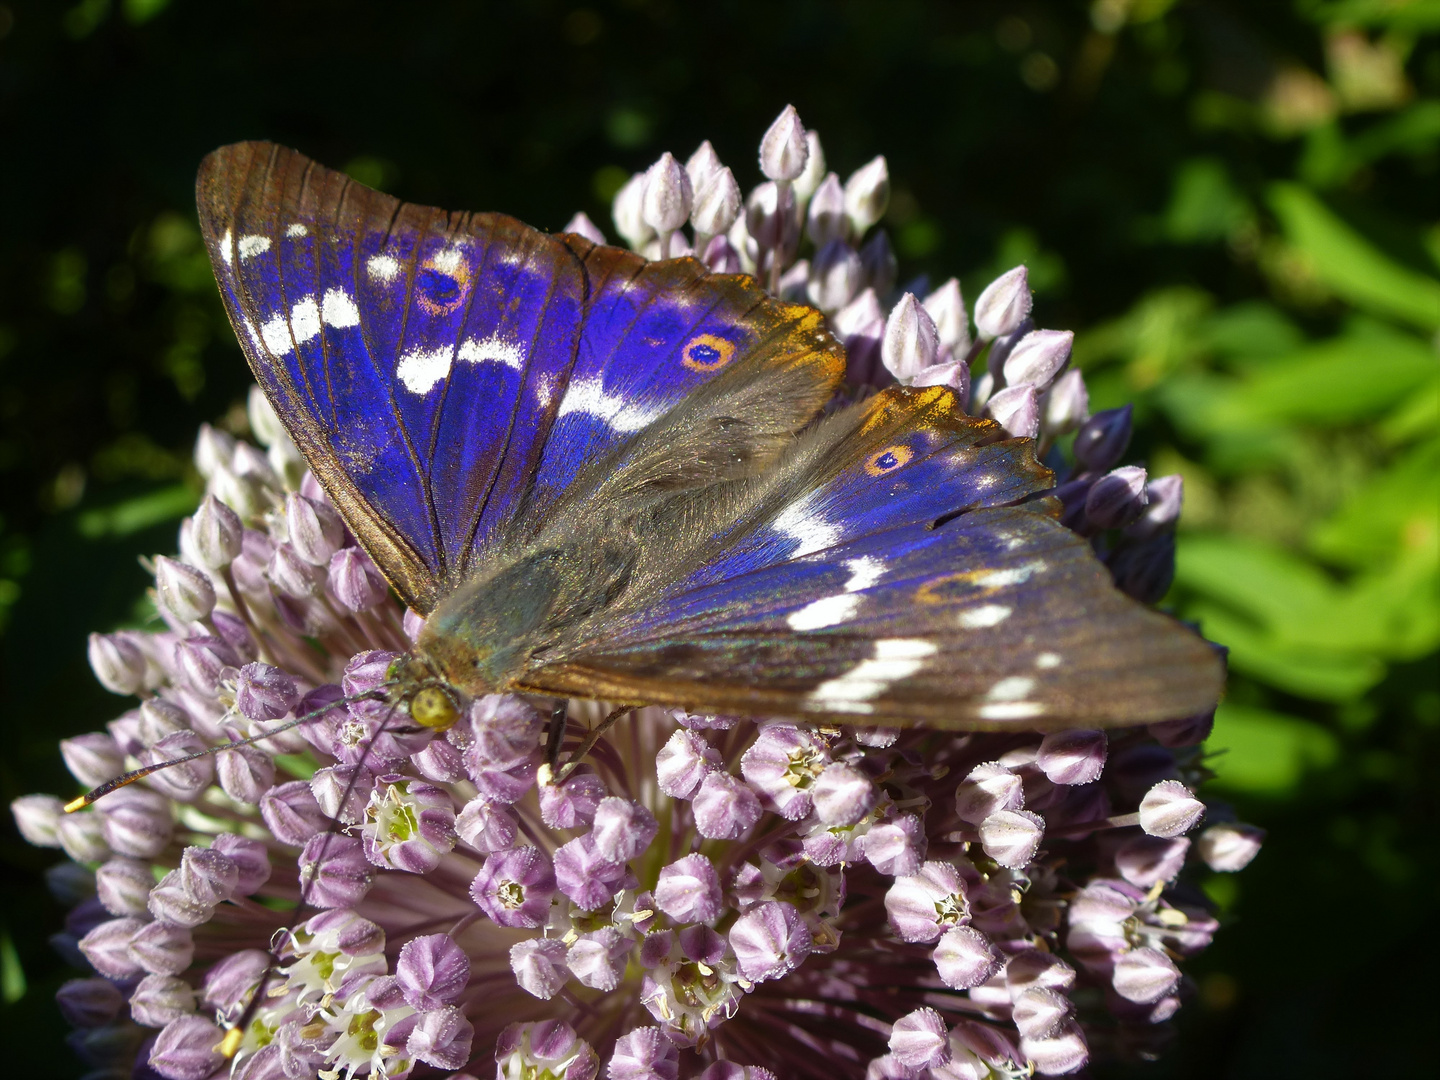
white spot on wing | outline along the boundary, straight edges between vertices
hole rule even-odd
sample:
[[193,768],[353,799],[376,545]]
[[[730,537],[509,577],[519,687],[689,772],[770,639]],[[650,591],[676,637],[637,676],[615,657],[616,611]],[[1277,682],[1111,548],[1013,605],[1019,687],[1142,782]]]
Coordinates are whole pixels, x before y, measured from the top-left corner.
[[601,420],[618,432],[632,432],[645,427],[661,414],[662,410],[653,406],[645,406],[629,400],[623,396],[611,394],[606,391],[600,378],[596,376],[574,380],[569,385],[558,411],[559,416],[580,412]]
[[883,560],[874,556],[864,556],[856,559],[846,560],[844,564],[851,575],[843,587],[847,593],[857,592],[868,588],[876,583],[885,572],[886,566]]
[[1060,665],[1062,659],[1060,655],[1052,652],[1042,652],[1036,656],[1034,663],[1035,667],[1041,669],[1052,669]]
[[295,238],[307,236],[309,231],[304,224],[296,223],[287,227],[285,233],[286,237]]
[[485,339],[469,338],[460,345],[457,355],[460,360],[474,363],[495,362],[519,371],[523,369],[525,352],[518,344],[497,334],[493,334]]
[[273,355],[278,357],[291,353],[293,346],[289,325],[283,314],[273,317],[260,326],[260,336],[267,350]]
[[325,324],[337,328],[350,328],[359,324],[359,310],[350,295],[341,288],[331,288],[323,295],[321,303],[321,316]]
[[814,630],[836,625],[849,620],[859,608],[862,598],[858,595],[846,593],[822,598],[812,602],[790,614],[787,618],[788,625],[793,629],[799,631]]
[[1035,680],[1027,676],[1008,676],[997,681],[986,694],[986,701],[1017,701],[1024,698],[1035,687]]
[[909,677],[922,668],[927,658],[936,653],[938,648],[934,643],[921,639],[882,639],[875,642],[873,655],[840,676],[821,683],[807,696],[806,707],[813,711],[829,711],[859,713],[871,713],[875,710],[869,701],[879,696],[894,682]]
[[975,585],[982,588],[1001,588],[1024,583],[1037,573],[1047,569],[1047,564],[1042,561],[1035,561],[1019,567],[995,570],[975,575],[972,580]]
[[1009,720],[1028,719],[1042,714],[1047,710],[1043,703],[1018,701],[986,704],[980,707],[978,714],[981,719],[996,720]]
[[269,237],[257,234],[252,234],[241,237],[238,243],[239,256],[243,259],[262,254],[270,249],[271,241]]
[[369,277],[385,284],[393,282],[399,275],[401,271],[401,263],[392,256],[384,254],[378,254],[367,260],[366,266]]
[[233,235],[231,230],[227,228],[222,236],[220,240],[220,252],[222,259],[227,266],[233,265],[233,258],[232,247]]
[[1007,606],[991,604],[965,610],[960,613],[957,620],[960,627],[967,629],[989,628],[1000,624],[1012,614],[1013,609]]
[[318,336],[321,332],[320,309],[313,295],[302,298],[293,305],[290,318],[292,332],[296,343],[303,344]]
[[431,258],[431,265],[442,272],[448,274],[453,274],[461,267],[463,260],[463,254],[459,249],[449,248],[438,252]]
[[452,363],[453,349],[447,345],[431,350],[414,349],[402,355],[397,365],[396,376],[408,390],[418,395],[427,393],[448,375]]
[[816,500],[813,495],[791,504],[775,518],[774,526],[777,531],[798,541],[796,548],[790,553],[790,558],[797,558],[835,545],[842,537],[842,530],[813,510],[813,505]]

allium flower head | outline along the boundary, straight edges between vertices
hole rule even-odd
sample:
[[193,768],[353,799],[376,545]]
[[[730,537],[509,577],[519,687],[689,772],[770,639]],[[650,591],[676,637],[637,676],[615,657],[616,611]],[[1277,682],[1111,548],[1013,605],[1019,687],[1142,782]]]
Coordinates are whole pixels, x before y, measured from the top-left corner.
[[[104,688],[142,700],[101,732],[65,741],[61,753],[80,785],[99,785],[124,770],[217,746],[225,752],[156,773],[70,816],[52,796],[26,796],[12,806],[23,837],[73,859],[70,920],[57,945],[87,971],[61,988],[58,1003],[105,1075],[141,1068],[168,1079],[448,1075],[585,1080],[902,1077],[908,1080],[1069,1073],[1086,1064],[1092,1042],[1162,1025],[1177,1009],[1181,961],[1208,945],[1217,923],[1176,881],[1196,859],[1230,872],[1254,858],[1263,834],[1220,815],[1199,836],[1202,716],[1140,730],[981,734],[818,727],[640,708],[597,741],[578,770],[557,772],[545,758],[547,702],[499,694],[464,703],[459,722],[445,732],[396,725],[376,691],[419,632],[419,616],[401,609],[259,394],[251,398],[251,427],[263,448],[206,426],[195,444],[207,496],[181,530],[178,556],[155,561],[161,626],[90,637],[90,665]],[[899,293],[882,219],[891,186],[884,157],[860,165],[845,182],[828,169],[819,138],[787,108],[759,147],[765,182],[746,198],[707,142],[683,165],[668,153],[616,195],[615,230],[650,258],[692,249],[715,270],[755,272],[772,290],[818,303],[849,348],[850,379],[859,386],[942,383],[1045,451],[1075,428],[1077,466],[1055,492],[1069,525],[1101,545],[1121,586],[1148,600],[1168,569],[1181,486],[1121,462],[1131,432],[1128,409],[1089,417],[1083,376],[1067,367],[1071,336],[1034,327],[1023,266],[981,291],[971,318],[957,282]],[[573,703],[563,754],[608,713],[604,703]],[[571,229],[600,240],[597,226],[578,215]]]

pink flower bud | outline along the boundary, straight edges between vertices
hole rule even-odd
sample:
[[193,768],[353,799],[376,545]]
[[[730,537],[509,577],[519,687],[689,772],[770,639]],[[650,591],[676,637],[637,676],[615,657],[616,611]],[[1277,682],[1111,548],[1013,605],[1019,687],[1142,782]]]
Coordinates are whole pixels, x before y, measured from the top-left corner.
[[355,612],[370,610],[383,602],[389,594],[388,584],[368,556],[357,547],[344,547],[331,556],[328,568],[328,579],[330,591],[346,609]]
[[759,159],[761,170],[767,178],[773,181],[793,181],[799,178],[803,172],[808,158],[808,147],[805,130],[793,105],[787,105],[765,133],[760,144]]
[[230,833],[221,833],[212,840],[211,850],[225,854],[237,866],[237,877],[234,893],[238,896],[248,896],[254,894],[269,879],[271,872],[267,847],[264,842]]
[[984,852],[1002,866],[1019,870],[1032,861],[1044,834],[1044,821],[1037,814],[1022,810],[1000,810],[979,822],[978,830]]
[[175,1020],[166,1026],[152,1048],[149,1060],[150,1067],[168,1080],[208,1080],[225,1062],[218,1049],[224,1034],[211,1022],[196,1016],[187,1016]]
[[510,948],[510,966],[517,982],[525,991],[542,1000],[550,1000],[568,981],[570,974],[566,964],[567,948],[564,942],[557,939],[533,938],[518,942]]
[[196,993],[188,983],[175,975],[163,974],[151,974],[142,979],[132,992],[129,1003],[132,1019],[145,1027],[162,1028],[176,1020],[193,1014],[196,1009]]
[[121,857],[109,859],[98,868],[95,875],[97,896],[102,904],[111,914],[119,916],[142,916],[146,914],[149,892],[156,883],[147,862]]
[[1065,434],[1079,426],[1088,416],[1089,404],[1088,393],[1082,373],[1073,368],[1059,377],[1046,393],[1042,405],[1042,426],[1049,436],[1056,437]]
[[1069,331],[1033,330],[1026,334],[1016,343],[1002,366],[1006,384],[1010,386],[1028,383],[1042,389],[1051,383],[1069,360],[1075,335]]
[[1112,982],[1117,992],[1127,1000],[1139,1003],[1157,1002],[1173,990],[1180,978],[1180,971],[1165,953],[1152,947],[1139,947],[1122,954],[1116,962]]
[[1103,731],[1091,730],[1067,730],[1046,735],[1041,742],[1035,763],[1052,783],[1064,785],[1077,785],[1088,784],[1098,779],[1103,771],[1107,754],[1107,739]]
[[716,771],[706,774],[694,798],[692,805],[697,830],[702,836],[712,839],[736,839],[745,833],[761,817],[762,809],[758,796],[746,784],[724,772]]
[[299,557],[314,566],[326,566],[344,541],[344,526],[338,514],[328,503],[309,499],[291,492],[286,498],[286,521],[290,543]]
[[471,969],[470,960],[465,951],[446,934],[433,934],[412,939],[403,946],[396,964],[395,977],[408,1004],[420,1011],[435,1009],[455,1002],[463,993],[469,981]]
[[901,1063],[912,1069],[929,1069],[945,1065],[951,1059],[947,1028],[940,1014],[931,1008],[920,1008],[894,1021],[889,1039],[889,1050]]
[[623,863],[638,857],[646,850],[658,831],[658,824],[649,810],[640,803],[611,796],[602,799],[594,811],[592,835],[598,852],[605,858],[614,862]]
[[177,975],[189,967],[194,957],[195,946],[189,928],[156,921],[143,926],[132,935],[128,946],[132,958],[146,971],[152,974]]
[[730,930],[728,939],[735,954],[740,971],[747,979],[756,982],[779,978],[796,968],[813,949],[813,938],[809,927],[792,905],[782,901],[766,901],[740,916]]
[[845,202],[844,191],[836,174],[828,173],[814,192],[808,205],[806,232],[818,252],[834,241],[843,241],[847,239],[849,224],[845,214]]
[[708,922],[718,917],[724,909],[724,897],[718,875],[712,863],[706,856],[697,853],[685,856],[661,869],[654,893],[655,901],[660,910],[678,922]]
[[952,926],[943,933],[932,955],[942,982],[954,989],[967,989],[984,983],[998,971],[1002,961],[988,938],[979,931],[969,926]]

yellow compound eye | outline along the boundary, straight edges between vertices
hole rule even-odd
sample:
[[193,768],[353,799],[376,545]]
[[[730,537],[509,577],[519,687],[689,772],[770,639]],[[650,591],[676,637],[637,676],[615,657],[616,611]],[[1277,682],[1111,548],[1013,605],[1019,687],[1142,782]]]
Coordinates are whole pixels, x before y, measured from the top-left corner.
[[444,689],[434,686],[421,688],[410,701],[410,716],[417,723],[425,727],[440,730],[445,730],[454,725],[458,717],[458,711],[452,698]]

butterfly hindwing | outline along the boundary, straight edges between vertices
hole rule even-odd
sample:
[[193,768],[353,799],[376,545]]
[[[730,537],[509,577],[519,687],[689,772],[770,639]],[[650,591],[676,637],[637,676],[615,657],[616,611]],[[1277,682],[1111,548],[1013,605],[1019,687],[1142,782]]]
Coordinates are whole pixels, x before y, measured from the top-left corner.
[[[253,371],[317,476],[408,605],[427,612],[507,530],[538,527],[554,500],[573,498],[582,465],[613,455],[712,380],[748,386],[776,379],[793,408],[770,421],[788,432],[804,426],[833,390],[844,360],[815,312],[769,300],[747,277],[708,275],[692,259],[655,263],[575,237],[549,237],[500,214],[455,214],[401,203],[271,143],[246,143],[219,149],[203,163],[197,185],[202,226],[224,299]],[[756,447],[732,430],[736,454],[754,471],[776,452],[774,435],[761,432]],[[707,478],[667,473],[652,459],[658,482],[699,483]]]
[[670,704],[696,710],[967,728],[1106,726],[1180,717],[1210,707],[1218,693],[1222,666],[1212,649],[1189,629],[1122,596],[1085,542],[1053,519],[1049,501],[1023,501],[1049,487],[1049,474],[1035,463],[1027,440],[1002,440],[994,424],[957,415],[948,391],[893,389],[818,426],[770,476],[744,484],[738,517],[712,548],[699,543],[685,575],[595,621],[587,639],[522,679],[533,690]]

